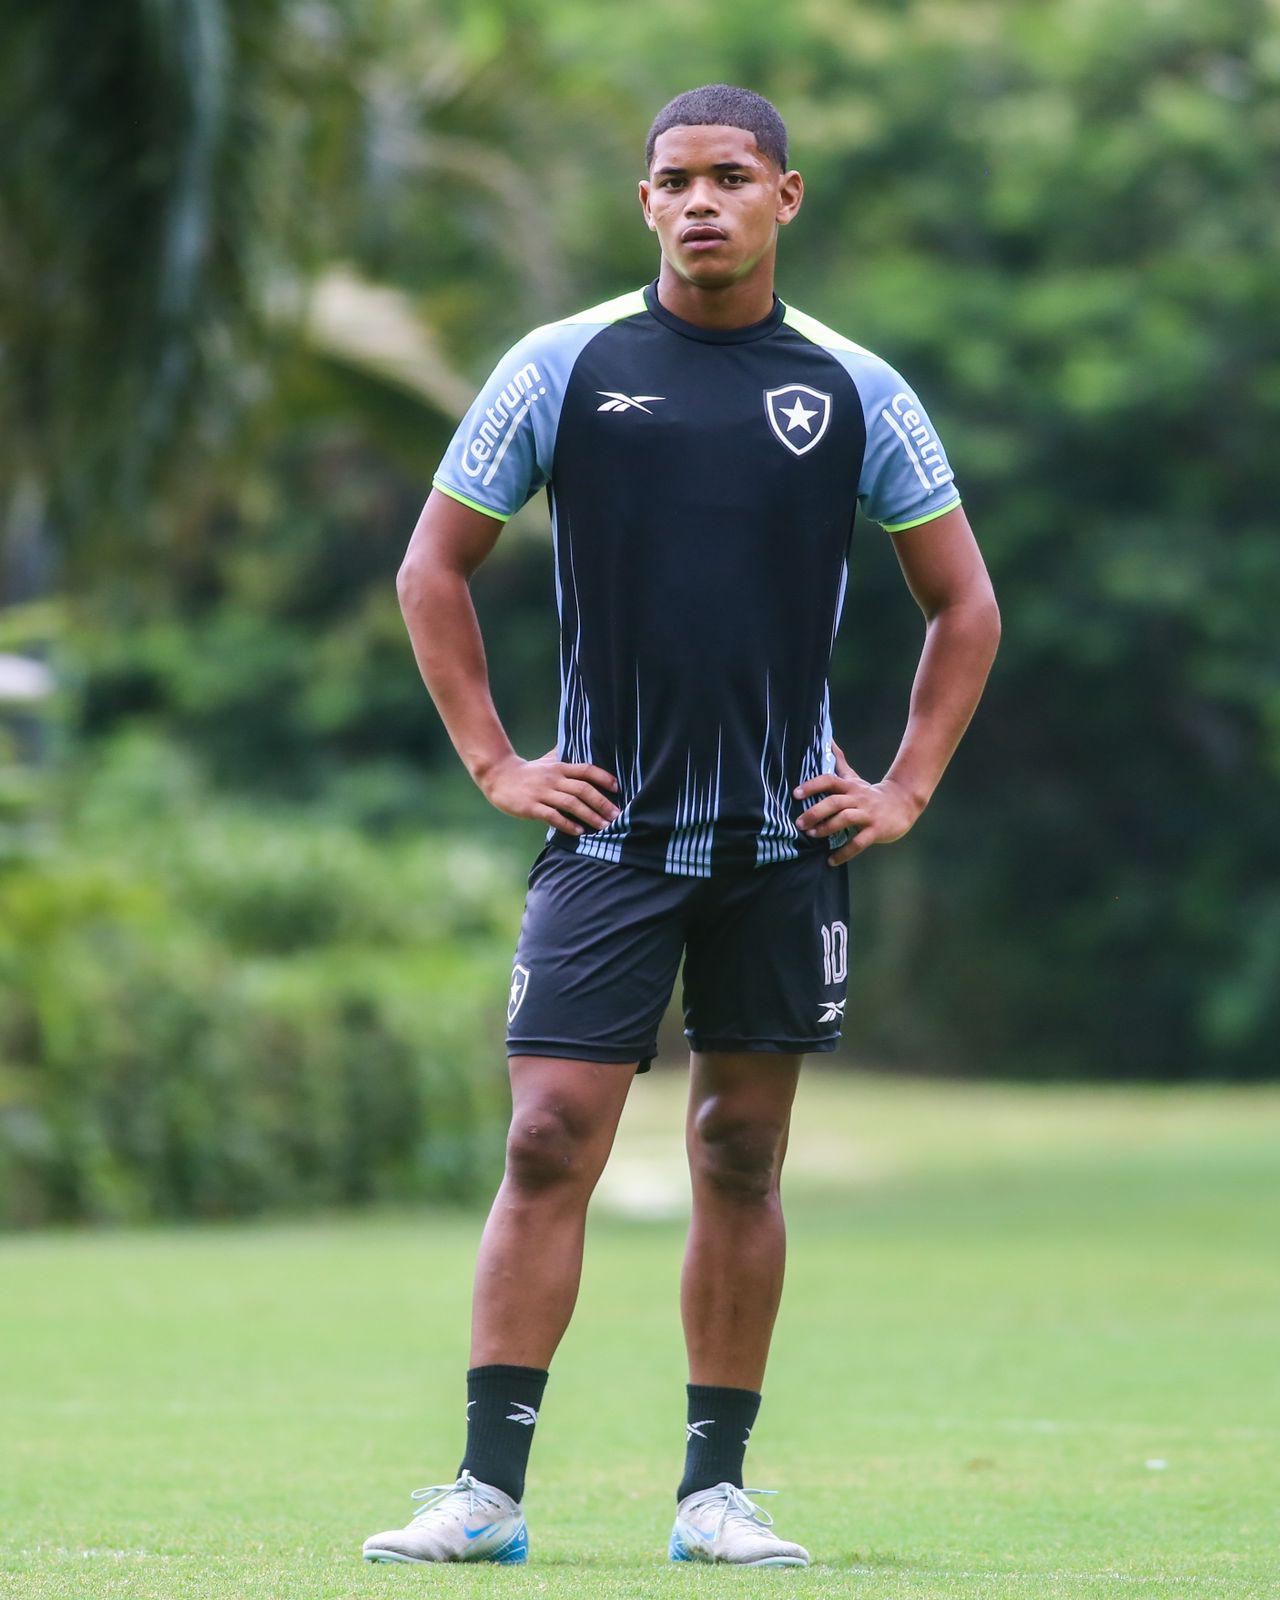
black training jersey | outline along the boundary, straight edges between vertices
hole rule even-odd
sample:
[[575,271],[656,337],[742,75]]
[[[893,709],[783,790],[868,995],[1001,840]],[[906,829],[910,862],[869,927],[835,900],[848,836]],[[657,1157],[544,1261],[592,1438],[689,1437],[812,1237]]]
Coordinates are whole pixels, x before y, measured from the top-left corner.
[[434,480],[437,489],[502,520],[545,486],[551,513],[561,637],[560,759],[598,764],[618,776],[620,815],[607,828],[575,837],[550,828],[548,840],[580,854],[696,876],[833,849],[840,839],[806,839],[796,827],[795,785],[834,767],[827,674],[847,581],[847,558],[857,505],[891,532],[925,522],[960,504],[951,471],[923,406],[885,361],[779,300],[758,323],[726,331],[695,327],[662,307],[654,284],[529,333],[502,358],[458,429]]

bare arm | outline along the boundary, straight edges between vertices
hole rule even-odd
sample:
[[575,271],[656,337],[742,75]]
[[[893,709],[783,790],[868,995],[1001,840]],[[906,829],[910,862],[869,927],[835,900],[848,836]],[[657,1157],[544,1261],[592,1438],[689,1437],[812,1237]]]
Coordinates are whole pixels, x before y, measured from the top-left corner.
[[532,761],[521,760],[512,746],[492,702],[484,646],[468,583],[493,548],[504,524],[432,489],[415,529],[397,577],[397,593],[421,675],[461,760],[489,802],[507,814],[539,819],[574,835],[605,826],[618,811],[604,791],[617,788],[615,776],[592,764],[559,762],[556,749]]
[[850,767],[838,745],[836,771],[807,781],[795,790],[796,798],[826,795],[796,819],[807,837],[823,837],[847,828],[858,830],[853,838],[830,855],[829,864],[835,867],[875,843],[889,843],[905,835],[928,803],[979,702],[999,641],[1000,620],[990,578],[962,507],[922,526],[891,535],[907,583],[926,619],[925,641],[914,682],[907,725],[896,757],[880,784],[866,782]]

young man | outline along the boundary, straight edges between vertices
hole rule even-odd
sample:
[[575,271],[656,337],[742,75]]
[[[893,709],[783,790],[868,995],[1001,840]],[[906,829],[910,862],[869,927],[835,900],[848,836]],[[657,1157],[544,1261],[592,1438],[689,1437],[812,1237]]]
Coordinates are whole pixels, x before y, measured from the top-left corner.
[[[694,1199],[680,1294],[689,1363],[687,1445],[670,1558],[776,1566],[808,1564],[743,1491],[742,1458],[755,1418],[783,1276],[784,1230],[778,1186],[801,1057],[837,1045],[847,989],[847,862],[869,846],[901,839],[925,808],[979,700],[1000,631],[992,590],[937,437],[917,396],[886,362],[779,300],[773,288],[777,231],[797,214],[804,191],[777,111],[753,92],[716,84],[677,97],[650,129],[639,203],[662,248],[658,278],[646,287],[532,332],[501,360],[447,450],[398,579],[418,666],[461,758],[493,806],[550,825],[532,871],[507,1005],[513,1108],[505,1175],[484,1231],[476,1274],[465,1452],[456,1482],[417,1492],[424,1505],[406,1527],[367,1540],[364,1555],[378,1561],[525,1560],[529,1541],[519,1500],[544,1384],[578,1292],[586,1211],[634,1075],[648,1069],[681,954],[692,1080],[686,1133]],[[904,738],[888,774],[875,784],[852,770],[832,735],[826,675],[844,594],[857,503],[887,529],[927,626]],[[468,582],[511,514],[546,486],[554,531],[562,684],[557,747],[534,761],[516,755],[494,710]]]

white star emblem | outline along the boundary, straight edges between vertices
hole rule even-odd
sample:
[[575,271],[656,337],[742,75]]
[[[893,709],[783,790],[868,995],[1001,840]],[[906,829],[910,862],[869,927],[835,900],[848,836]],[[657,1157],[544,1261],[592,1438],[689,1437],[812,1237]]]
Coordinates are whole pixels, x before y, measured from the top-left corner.
[[797,396],[791,408],[778,407],[781,414],[789,419],[787,429],[788,433],[798,427],[802,427],[807,434],[812,432],[809,419],[817,414],[816,408],[808,409],[803,406],[801,399]]
[[516,963],[513,970],[507,1009],[508,1022],[512,1021],[519,1010],[527,993],[530,975],[528,969],[520,963]]
[[803,456],[816,447],[825,436],[832,418],[833,403],[831,394],[794,381],[763,392],[764,408],[769,428],[777,440],[794,456]]

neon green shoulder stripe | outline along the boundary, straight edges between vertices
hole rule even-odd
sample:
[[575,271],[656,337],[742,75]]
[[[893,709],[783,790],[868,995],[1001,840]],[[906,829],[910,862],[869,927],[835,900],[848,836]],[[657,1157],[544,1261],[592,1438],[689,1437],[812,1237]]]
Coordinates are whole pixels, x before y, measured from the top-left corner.
[[918,518],[898,523],[885,523],[881,525],[885,531],[892,533],[902,531],[919,526],[935,519],[959,507],[962,502],[958,496],[949,503]]
[[633,315],[646,309],[642,290],[634,290],[561,319],[552,326],[590,323],[604,324]]
[[783,320],[811,341],[831,349],[839,349],[869,356],[874,354],[855,342],[838,333],[816,319],[788,304],[785,308]]
[[436,476],[432,481],[434,487],[459,502],[479,512],[503,522],[509,520],[510,514],[504,513],[473,499],[451,487]]

